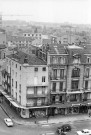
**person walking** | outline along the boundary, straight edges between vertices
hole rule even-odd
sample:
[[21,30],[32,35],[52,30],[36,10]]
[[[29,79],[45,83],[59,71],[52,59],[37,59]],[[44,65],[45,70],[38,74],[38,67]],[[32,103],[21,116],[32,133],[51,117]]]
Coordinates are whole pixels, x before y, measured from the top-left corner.
[[91,115],[91,109],[88,109],[88,114],[90,118]]

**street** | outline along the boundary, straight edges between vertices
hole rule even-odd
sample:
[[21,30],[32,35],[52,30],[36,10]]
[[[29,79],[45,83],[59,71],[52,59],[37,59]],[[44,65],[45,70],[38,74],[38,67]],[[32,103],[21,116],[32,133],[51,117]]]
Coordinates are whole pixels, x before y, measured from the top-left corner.
[[[7,116],[4,111],[3,111],[1,107],[0,108],[0,134],[3,135],[13,135],[11,134],[16,135],[39,135],[43,133],[47,133],[56,135],[56,131],[57,127],[61,126],[63,124],[50,125],[48,125],[36,126],[37,127],[33,126],[23,125],[18,125],[14,123],[14,127],[7,127],[5,123],[4,122],[4,118],[8,117]],[[68,123],[71,125],[72,129],[72,131],[66,134],[69,135],[75,135],[76,133],[76,131],[81,130],[86,128],[91,129],[91,121],[86,120],[84,121],[79,121]]]

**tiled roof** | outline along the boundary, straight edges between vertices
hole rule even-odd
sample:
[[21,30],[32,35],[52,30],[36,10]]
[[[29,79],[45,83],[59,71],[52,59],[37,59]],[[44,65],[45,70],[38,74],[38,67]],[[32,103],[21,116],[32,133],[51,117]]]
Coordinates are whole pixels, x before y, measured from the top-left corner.
[[15,54],[8,55],[7,57],[11,59],[13,58],[17,60],[18,63],[23,64],[24,64],[24,60],[26,56],[28,60],[28,64],[31,65],[47,65],[47,63],[41,59],[37,58],[34,54],[31,54],[29,55],[21,51],[20,51]]
[[5,49],[6,47],[6,45],[2,44],[0,44],[0,49]]
[[50,44],[49,47],[49,53],[52,54],[66,54],[65,47],[63,45],[59,44]]
[[42,44],[45,44],[43,45],[47,44],[51,44],[51,39],[43,39],[42,42]]

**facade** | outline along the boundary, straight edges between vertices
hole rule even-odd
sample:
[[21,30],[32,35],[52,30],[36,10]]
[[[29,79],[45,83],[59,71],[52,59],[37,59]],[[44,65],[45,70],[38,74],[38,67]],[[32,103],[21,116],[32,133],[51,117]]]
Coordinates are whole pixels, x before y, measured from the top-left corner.
[[[89,45],[84,46],[70,45],[67,46],[53,43],[54,44],[46,44],[44,45],[40,48],[35,47],[35,53],[33,54],[28,55],[23,52],[18,52],[14,54],[9,55],[6,59],[7,63],[7,66],[4,74],[3,72],[3,78],[2,83],[6,93],[7,93],[7,97],[5,93],[5,95],[10,104],[16,108],[20,116],[24,118],[37,117],[51,116],[56,115],[65,115],[72,114],[87,113],[89,108],[91,107],[91,46]],[[8,97],[9,94],[9,99]]]
[[91,81],[90,77],[91,73],[91,49],[90,45],[88,45],[85,47],[81,47],[74,45],[66,46],[58,44],[51,44],[46,46],[46,49],[44,49],[45,47],[45,46],[43,47],[44,51],[46,50],[47,54],[47,60],[48,68],[49,80],[50,98],[50,102],[49,115],[64,115],[68,114],[87,113],[88,111],[88,109],[91,105]]
[[17,109],[18,112],[20,116],[24,118],[35,117],[43,117],[47,115],[48,106],[49,102],[49,98],[48,83],[48,68],[46,62],[42,61],[44,60],[39,59],[35,56],[33,54],[31,55],[26,55],[25,53],[21,52],[16,52],[18,53],[7,56],[6,60],[7,62],[7,66],[5,72],[5,74],[3,74],[3,86],[5,90],[5,92],[11,97],[6,99],[9,100],[11,98],[10,104]]
[[7,36],[6,38],[7,42],[7,46],[10,47],[15,47],[15,46],[19,48],[17,49],[20,49],[25,48],[25,49],[30,47],[31,45],[31,41],[32,43],[33,38],[29,37],[17,36]]

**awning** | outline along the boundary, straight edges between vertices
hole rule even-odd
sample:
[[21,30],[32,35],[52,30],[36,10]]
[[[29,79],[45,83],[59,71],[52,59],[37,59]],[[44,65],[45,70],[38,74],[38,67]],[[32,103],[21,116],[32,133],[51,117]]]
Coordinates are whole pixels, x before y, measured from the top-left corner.
[[13,104],[12,105],[18,108],[20,108],[20,107],[16,102],[12,101],[9,102]]
[[72,107],[78,107],[82,104],[79,103],[77,104],[72,104]]
[[69,103],[64,103],[66,104],[59,103],[61,104],[54,104],[50,105],[50,107],[63,108],[67,108],[71,107],[71,104]]

